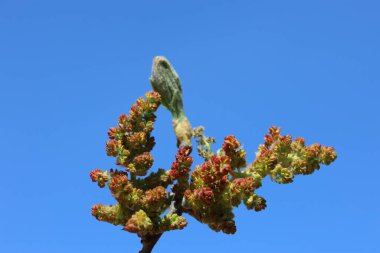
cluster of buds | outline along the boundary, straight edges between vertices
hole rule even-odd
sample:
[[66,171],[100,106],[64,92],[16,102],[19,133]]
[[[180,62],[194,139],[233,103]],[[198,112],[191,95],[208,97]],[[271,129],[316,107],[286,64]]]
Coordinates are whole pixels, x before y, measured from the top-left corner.
[[[303,138],[293,138],[289,135],[281,135],[279,127],[271,127],[264,139],[264,144],[260,145],[256,154],[256,160],[247,166],[246,159],[246,152],[242,147],[239,141],[232,135],[225,137],[222,147],[216,152],[212,151],[211,144],[215,143],[215,139],[211,137],[206,137],[203,133],[204,128],[200,127],[193,130],[192,136],[197,139],[199,155],[204,158],[204,162],[191,171],[193,159],[190,155],[192,150],[190,145],[180,145],[174,161],[168,170],[160,169],[147,175],[148,170],[152,167],[154,160],[150,153],[155,143],[154,138],[151,134],[156,116],[154,114],[160,104],[160,95],[155,92],[148,92],[145,99],[141,98],[132,106],[128,116],[124,114],[120,116],[117,127],[111,127],[108,133],[110,139],[106,145],[107,155],[117,157],[116,164],[122,167],[122,170],[113,170],[109,172],[96,169],[90,172],[91,181],[98,183],[99,187],[103,188],[107,184],[112,195],[118,202],[115,206],[94,205],[91,214],[101,221],[123,226],[124,230],[132,233],[136,233],[141,237],[159,235],[166,231],[184,228],[187,224],[186,219],[181,216],[182,212],[187,213],[199,221],[208,225],[211,229],[229,234],[236,232],[233,209],[243,203],[250,210],[260,211],[266,208],[266,200],[258,195],[255,191],[262,186],[262,179],[268,176],[275,182],[284,184],[293,182],[295,176],[301,174],[305,175],[310,174],[319,169],[321,164],[328,165],[335,160],[337,156],[333,148],[314,144],[307,147]],[[174,202],[180,207],[177,212],[164,213]],[[167,188],[171,185],[171,194]]]
[[108,135],[110,139],[106,144],[107,155],[117,157],[117,164],[126,168],[126,170],[138,176],[145,176],[147,172],[153,164],[153,158],[149,153],[153,148],[155,144],[154,138],[151,134],[156,117],[154,113],[158,108],[160,104],[160,95],[155,92],[149,92],[145,94],[146,100],[139,98],[131,108],[128,116],[122,114],[119,118],[118,123],[118,127],[114,127],[110,128]]
[[234,233],[236,229],[233,217],[232,209],[243,202],[249,210],[261,211],[266,208],[266,200],[255,193],[255,190],[261,187],[263,178],[269,175],[272,180],[278,183],[292,183],[295,175],[302,174],[307,175],[320,168],[320,164],[328,165],[337,158],[336,153],[332,147],[327,147],[316,144],[306,146],[303,138],[297,138],[293,141],[290,135],[282,136],[279,127],[271,127],[268,134],[264,137],[265,144],[259,146],[255,161],[246,167],[246,153],[237,139],[232,135],[226,137],[221,149],[215,155],[209,148],[208,140],[214,140],[204,136],[201,130],[197,129],[195,136],[199,138],[198,143],[198,150],[201,156],[205,158],[205,162],[196,168],[191,175],[191,185],[185,192],[184,207],[187,212],[201,222],[208,224],[211,229],[228,233]]
[[[232,135],[226,136],[220,149],[214,152],[211,146],[216,142],[214,138],[205,136],[203,127],[192,129],[183,109],[181,82],[177,73],[165,57],[158,56],[154,59],[150,81],[154,90],[145,94],[145,99],[140,97],[132,106],[128,115],[121,114],[116,127],[111,127],[108,132],[109,139],[106,144],[106,152],[108,156],[116,157],[116,164],[122,169],[105,171],[98,169],[91,171],[90,178],[101,188],[108,187],[117,204],[112,206],[99,204],[92,206],[92,215],[100,221],[122,226],[124,230],[138,235],[143,245],[141,253],[149,253],[164,232],[172,230],[183,229],[188,223],[181,214],[187,213],[202,223],[206,224],[214,231],[232,234],[236,232],[233,209],[243,203],[250,210],[260,211],[266,208],[266,200],[255,192],[262,186],[262,180],[268,175],[272,181],[282,184],[292,183],[296,174],[308,175],[319,169],[321,164],[329,165],[337,156],[333,148],[314,144],[307,147],[303,138],[293,138],[289,135],[281,135],[279,127],[271,127],[265,136],[263,144],[259,146],[255,160],[247,166],[246,153],[239,141]],[[161,169],[148,173],[154,162],[151,152],[155,144],[155,138],[151,135],[156,117],[155,112],[161,104],[172,113],[174,134],[176,135],[178,151],[169,170]],[[198,154],[205,160],[191,172],[193,160],[191,156],[192,148],[191,138],[196,139]]]
[[178,194],[183,195],[183,193],[188,187],[189,183],[188,183],[191,166],[193,162],[193,157],[189,156],[191,152],[191,147],[180,147],[175,157],[175,161],[173,162],[168,174],[169,177],[172,181],[177,180],[177,182],[172,188],[173,192]]
[[[166,189],[172,179],[185,181],[188,177],[192,160],[192,158],[188,156],[191,150],[183,149],[177,157],[177,162],[181,165],[176,168],[180,171],[181,176],[175,178],[166,171],[162,169],[151,173],[146,177],[147,171],[152,167],[154,160],[150,153],[155,144],[154,138],[151,134],[156,116],[154,114],[160,104],[160,95],[153,91],[146,94],[146,99],[139,98],[136,103],[132,106],[128,116],[124,114],[119,117],[118,126],[110,128],[108,135],[110,139],[106,145],[106,149],[107,155],[117,157],[116,164],[124,168],[121,170],[111,170],[109,172],[98,169],[91,171],[90,176],[91,180],[98,183],[99,187],[104,188],[107,182],[111,193],[118,203],[114,206],[110,206],[98,204],[92,207],[92,215],[100,221],[104,221],[116,225],[122,225],[125,231],[136,233],[141,237],[148,235],[152,235],[175,229],[181,229],[188,224],[184,217],[174,214],[162,217],[162,215],[171,203],[171,197]],[[146,176],[143,178],[138,178],[138,176]]]
[[242,148],[238,140],[232,135],[226,137],[221,149],[215,154],[207,148],[201,147],[207,145],[206,140],[213,140],[197,133],[197,137],[204,139],[197,142],[201,145],[197,149],[204,154],[205,149],[209,155],[204,157],[205,161],[192,172],[191,177],[191,183],[189,189],[185,191],[185,212],[187,212],[201,222],[208,224],[210,228],[216,231],[222,231],[229,234],[236,232],[236,228],[232,209],[240,203],[243,195],[250,195],[254,189],[252,179],[240,178],[241,174],[240,169],[246,165],[245,152]]
[[103,221],[116,225],[123,225],[126,221],[125,217],[122,210],[121,209],[120,205],[108,206],[100,204],[96,205],[93,205],[91,214],[99,220],[99,221]]
[[232,135],[226,137],[222,146],[222,149],[227,156],[230,157],[231,161],[231,167],[236,168],[238,169],[243,168],[246,166],[246,158],[245,160],[246,155],[245,150],[241,148],[241,145],[239,141]]
[[274,126],[269,129],[269,133],[264,137],[265,144],[259,146],[256,159],[253,163],[249,165],[245,171],[247,174],[255,178],[262,178],[269,175],[272,181],[283,184],[289,183],[293,182],[294,176],[301,174],[306,175],[311,174],[316,170],[320,169],[320,164],[328,165],[335,160],[337,156],[334,148],[320,145],[321,144],[313,144],[309,146],[305,146],[305,140],[302,138],[295,138],[293,141],[291,135],[286,135],[284,136],[280,134],[280,128]]
[[109,178],[108,172],[106,171],[103,172],[101,169],[96,169],[92,171],[91,170],[90,177],[92,181],[93,182],[97,182],[99,187],[101,187],[101,188],[105,187],[105,183],[108,182]]

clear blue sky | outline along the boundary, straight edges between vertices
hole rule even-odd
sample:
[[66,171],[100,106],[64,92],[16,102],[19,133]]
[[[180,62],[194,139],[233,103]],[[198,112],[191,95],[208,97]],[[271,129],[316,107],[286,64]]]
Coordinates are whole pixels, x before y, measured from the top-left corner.
[[[0,252],[18,253],[109,252],[137,252],[141,245],[137,237],[109,224],[96,221],[89,213],[93,203],[115,203],[108,191],[99,189],[89,180],[89,171],[97,167],[108,169],[114,166],[114,160],[105,155],[106,132],[137,98],[150,89],[149,78],[153,56],[160,55],[168,57],[182,78],[186,113],[193,125],[205,125],[208,134],[215,136],[220,144],[225,135],[235,134],[247,150],[250,162],[268,127],[275,125],[281,126],[284,133],[305,137],[308,144],[316,142],[335,147],[339,156],[336,162],[307,177],[298,177],[291,185],[278,185],[266,180],[259,192],[269,201],[265,212],[257,213],[240,208],[236,210],[238,232],[232,236],[216,233],[191,218],[186,229],[165,234],[155,248],[155,252],[253,252],[267,253],[289,252],[294,253],[347,252],[370,253],[379,252],[380,218],[379,162],[380,28],[380,1],[323,0],[319,1],[245,1],[203,0],[181,1],[176,0],[146,1],[52,1],[0,0],[0,150],[1,181],[0,222]],[[155,133],[157,139],[155,167],[169,168],[175,153],[175,141],[168,112],[160,108]]]

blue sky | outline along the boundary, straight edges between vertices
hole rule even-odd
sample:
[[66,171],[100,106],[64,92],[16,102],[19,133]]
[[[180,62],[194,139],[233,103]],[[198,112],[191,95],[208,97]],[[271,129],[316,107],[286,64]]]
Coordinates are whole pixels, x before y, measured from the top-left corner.
[[[105,155],[104,145],[107,139],[107,130],[116,123],[118,115],[128,112],[130,105],[150,88],[148,80],[154,55],[166,55],[175,67],[183,82],[185,110],[193,126],[205,125],[207,134],[215,136],[219,144],[227,134],[235,134],[245,147],[251,161],[268,128],[273,125],[281,126],[285,134],[305,137],[308,144],[319,142],[336,148],[338,155],[337,161],[310,176],[297,178],[293,184],[278,185],[267,180],[258,192],[268,200],[268,207],[264,212],[256,213],[241,207],[236,210],[237,233],[232,236],[214,232],[190,217],[188,226],[184,230],[166,233],[156,246],[155,252],[316,252],[366,252],[379,252],[380,216],[379,187],[379,132],[380,3],[376,1],[323,0],[319,1],[244,1],[204,0],[182,1],[167,0],[155,1],[50,1],[0,0],[0,7],[0,149],[0,163],[2,170],[0,217],[0,252],[18,253],[33,252],[137,252],[140,247],[139,238],[109,224],[96,221],[89,213],[93,203],[115,203],[108,191],[99,189],[90,180],[88,173],[96,167],[107,169],[114,167],[114,161]],[[160,108],[156,128],[155,167],[169,168],[176,150],[169,112]]]

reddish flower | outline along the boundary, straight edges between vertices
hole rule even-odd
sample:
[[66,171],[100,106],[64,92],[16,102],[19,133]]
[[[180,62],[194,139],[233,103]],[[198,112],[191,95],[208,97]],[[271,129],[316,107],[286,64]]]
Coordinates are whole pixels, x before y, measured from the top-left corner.
[[112,177],[111,181],[108,186],[112,194],[114,195],[123,190],[123,188],[127,183],[128,185],[128,179],[126,175],[124,174],[119,174]]
[[300,143],[303,147],[305,143],[305,142],[304,138],[300,137],[298,137],[294,139],[294,142]]
[[274,139],[271,135],[267,134],[266,134],[264,139],[265,143],[266,146],[270,146],[274,141]]
[[90,172],[90,177],[93,182],[98,182],[98,186],[102,188],[106,185],[105,184],[109,179],[108,173],[105,171],[104,173],[102,170],[98,169],[94,169],[94,170]]
[[119,141],[115,140],[109,140],[108,142],[107,140],[106,147],[106,151],[108,156],[115,156],[113,157],[117,156],[118,152]]
[[134,167],[136,175],[140,176],[144,176],[151,167],[153,165],[154,159],[151,155],[150,153],[146,152],[136,157],[135,157],[133,161],[134,163]]
[[156,104],[159,104],[161,100],[161,98],[160,94],[154,91],[150,91],[145,94],[146,99],[147,97],[148,102]]
[[101,174],[103,171],[99,169],[95,169],[90,172],[90,177],[92,180],[92,182],[97,182],[99,174]]
[[114,127],[111,127],[108,132],[108,135],[110,139],[114,139],[115,138],[115,134],[117,133],[118,128]]
[[222,145],[222,149],[226,152],[228,152],[234,149],[236,149],[240,147],[240,142],[236,140],[235,136],[234,135],[230,135],[226,137],[225,136],[224,143]]
[[171,180],[175,180],[182,176],[186,176],[190,172],[190,168],[193,162],[193,158],[189,155],[191,152],[191,148],[185,147],[180,147],[176,155],[176,159],[172,164],[171,168],[169,171],[169,176],[173,179]]
[[211,188],[207,187],[200,187],[202,188],[195,189],[194,192],[195,197],[204,203],[208,205],[211,205],[214,200],[214,194]]
[[128,118],[125,114],[122,114],[119,116],[118,125],[120,128],[125,128],[129,119]]
[[255,188],[254,186],[254,182],[253,178],[249,177],[244,177],[246,178],[238,178],[232,181],[231,191],[237,193],[243,193],[247,195],[252,194]]
[[269,133],[273,138],[275,141],[277,138],[280,134],[280,132],[281,128],[275,126],[271,126],[273,127],[269,128]]

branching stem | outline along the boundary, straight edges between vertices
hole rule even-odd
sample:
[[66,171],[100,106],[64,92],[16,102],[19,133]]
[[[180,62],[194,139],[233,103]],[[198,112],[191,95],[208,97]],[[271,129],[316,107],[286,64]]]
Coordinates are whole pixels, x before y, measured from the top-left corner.
[[[143,246],[143,248],[138,252],[141,253],[151,253],[151,252],[155,245],[164,233],[158,233],[160,234],[155,234],[151,235],[149,234],[142,237],[141,242]],[[175,193],[174,196],[170,206],[169,209],[168,213],[165,215],[170,217],[172,214],[176,214],[181,215],[182,213],[182,196],[178,197]]]

